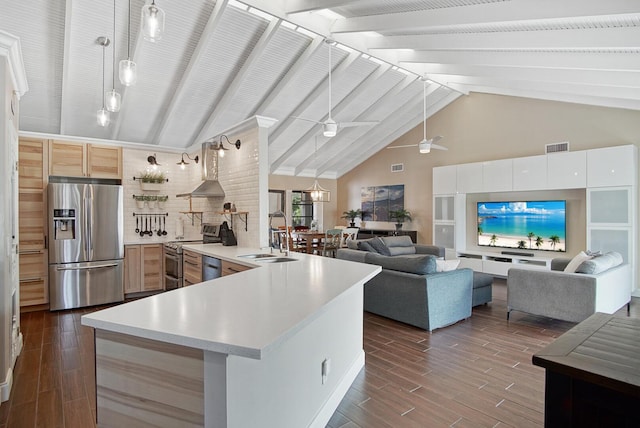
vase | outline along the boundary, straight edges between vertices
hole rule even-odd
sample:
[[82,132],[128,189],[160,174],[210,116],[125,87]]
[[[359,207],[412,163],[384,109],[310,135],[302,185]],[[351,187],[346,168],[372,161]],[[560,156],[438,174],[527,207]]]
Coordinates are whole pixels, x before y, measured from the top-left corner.
[[396,223],[395,225],[396,231],[401,231],[403,226],[403,224],[401,223]]

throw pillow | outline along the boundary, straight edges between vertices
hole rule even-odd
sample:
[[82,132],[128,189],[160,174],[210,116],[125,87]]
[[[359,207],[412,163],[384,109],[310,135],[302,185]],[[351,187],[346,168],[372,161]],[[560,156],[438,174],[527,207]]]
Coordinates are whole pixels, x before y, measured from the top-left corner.
[[436,272],[436,262],[435,257],[431,255],[427,255],[416,257],[392,257],[371,253],[365,255],[365,262],[371,264],[375,264],[380,266],[385,269],[410,273],[420,275],[430,274]]
[[460,260],[446,260],[436,259],[436,271],[438,272],[442,272],[451,271],[457,269],[458,266],[460,262]]
[[370,243],[369,241],[360,241],[359,243],[358,241],[357,248],[360,250],[375,253],[377,254],[378,253],[375,249]]
[[371,246],[375,249],[377,253],[388,256],[392,255],[391,254],[388,247],[385,245],[381,238],[377,237],[373,238],[370,242]]
[[564,272],[574,273],[579,266],[585,261],[593,259],[591,258],[593,257],[588,255],[583,251],[582,251],[574,257],[565,268]]
[[415,248],[416,247],[413,246],[409,247],[387,247],[389,250],[391,256],[406,255],[415,254],[416,252]]
[[575,272],[596,275],[619,265],[623,262],[622,256],[616,252],[610,252],[583,262],[577,267]]

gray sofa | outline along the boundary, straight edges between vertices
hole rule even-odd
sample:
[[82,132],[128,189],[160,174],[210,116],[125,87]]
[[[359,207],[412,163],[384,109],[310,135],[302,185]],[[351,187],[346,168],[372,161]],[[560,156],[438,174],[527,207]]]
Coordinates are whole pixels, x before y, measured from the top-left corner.
[[[446,272],[436,272],[436,257],[444,256],[444,249],[438,247],[412,244],[404,239],[409,237],[380,238],[397,255],[390,256],[352,248],[342,249],[337,250],[337,258],[359,262],[381,265],[383,271],[364,285],[364,310],[430,331],[452,324],[471,316],[473,273],[472,269],[458,269]],[[397,249],[403,245],[405,249]]]
[[596,312],[613,313],[625,305],[629,308],[631,297],[631,273],[629,264],[622,264],[622,258],[618,255],[613,257],[618,260],[612,263],[608,258],[609,253],[584,263],[584,267],[579,267],[576,274],[563,271],[571,259],[557,258],[552,260],[551,271],[533,270],[514,268],[509,269],[507,279],[507,319],[509,319],[510,312],[514,310],[571,322],[580,322]]

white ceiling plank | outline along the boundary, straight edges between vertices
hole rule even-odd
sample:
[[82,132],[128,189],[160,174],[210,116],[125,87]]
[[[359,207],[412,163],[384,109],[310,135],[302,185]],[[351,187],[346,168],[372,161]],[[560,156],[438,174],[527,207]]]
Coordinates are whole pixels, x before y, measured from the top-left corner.
[[192,144],[201,142],[210,137],[209,132],[214,122],[220,113],[225,110],[240,88],[251,68],[264,52],[265,48],[270,42],[276,33],[281,24],[282,20],[278,19],[272,19],[263,33],[239,71],[238,71],[233,80],[217,103],[203,126],[201,127],[197,137],[191,142]]
[[[563,82],[571,84],[579,83],[589,85],[610,85],[614,81],[616,86],[640,88],[640,69],[635,71],[578,70],[564,69],[555,69],[543,67],[530,68],[518,67],[504,67],[468,65],[434,64],[425,64],[422,69],[429,77],[434,78],[440,75],[457,75],[498,79],[525,80],[543,82]],[[440,77],[440,80],[446,81],[446,78]]]
[[467,25],[519,21],[612,15],[632,13],[636,13],[640,11],[637,0],[609,0],[605,1],[595,0],[559,0],[514,1],[502,2],[435,9],[340,19],[335,22],[331,29],[333,33],[354,32],[406,30],[461,25]]
[[70,67],[70,57],[69,59],[70,46],[72,39],[71,29],[72,15],[72,6],[73,0],[66,0],[65,11],[64,51],[63,63],[62,84],[60,119],[60,133],[64,135],[68,130],[67,120],[74,120],[66,114],[66,107],[67,103],[71,102],[69,77]]
[[421,63],[432,64],[485,65],[490,66],[539,67],[590,70],[607,70],[636,71],[640,70],[640,56],[636,53],[608,53],[602,54],[590,53],[542,52],[470,51],[440,51],[436,50],[426,51],[406,51],[398,52],[397,57],[401,64]]
[[214,33],[219,22],[222,17],[227,6],[228,0],[220,0],[216,2],[204,29],[193,52],[190,56],[190,60],[182,77],[174,92],[173,97],[164,111],[162,117],[157,120],[154,127],[156,130],[155,134],[150,140],[154,144],[159,144],[165,133],[175,110],[185,96],[185,89],[190,79],[192,74],[197,67],[207,46],[211,41],[213,32]]
[[509,96],[571,103],[605,107],[635,110],[640,110],[640,100],[630,100],[587,96],[580,94],[560,94],[553,92],[538,91],[518,88],[510,88],[474,85],[452,84],[452,86],[463,88],[469,91],[475,92]]
[[328,9],[343,6],[349,4],[358,3],[358,1],[350,0],[290,0],[285,2],[284,7],[286,13],[291,14],[316,11],[324,9]]
[[[270,141],[276,141],[291,124],[295,120],[290,116],[300,116],[311,104],[315,102],[318,98],[328,87],[328,76],[298,105],[289,116],[281,121],[270,135]],[[358,52],[351,52],[332,72],[332,77],[334,80],[338,80],[348,68],[361,54]],[[286,159],[286,153],[277,159],[274,159],[271,163],[273,170],[277,169]]]
[[292,81],[303,68],[312,56],[315,55],[322,45],[324,41],[324,37],[319,36],[314,38],[306,49],[288,70],[285,76],[273,86],[262,101],[261,100],[250,116],[257,115],[263,115],[265,111],[269,108],[278,96]]
[[410,36],[391,36],[375,38],[369,38],[368,43],[369,49],[396,49],[471,50],[504,50],[587,49],[591,50],[606,49],[640,49],[640,27],[619,28],[577,29],[528,31],[503,33],[499,32],[485,33],[437,34]]

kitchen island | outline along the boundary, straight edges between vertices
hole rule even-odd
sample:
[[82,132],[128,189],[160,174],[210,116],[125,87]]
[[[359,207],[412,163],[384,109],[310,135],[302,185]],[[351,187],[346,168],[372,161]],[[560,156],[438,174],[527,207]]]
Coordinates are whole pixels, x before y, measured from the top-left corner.
[[229,427],[267,426],[289,427],[324,426],[364,364],[362,344],[363,285],[380,271],[380,267],[312,255],[294,254],[295,262],[267,263],[239,256],[264,252],[255,249],[223,246],[219,244],[196,244],[183,247],[205,255],[254,267],[246,271],[138,300],[83,316],[82,324],[96,328],[96,348],[97,419],[100,427],[137,425]]

